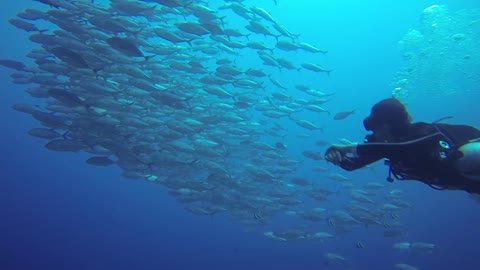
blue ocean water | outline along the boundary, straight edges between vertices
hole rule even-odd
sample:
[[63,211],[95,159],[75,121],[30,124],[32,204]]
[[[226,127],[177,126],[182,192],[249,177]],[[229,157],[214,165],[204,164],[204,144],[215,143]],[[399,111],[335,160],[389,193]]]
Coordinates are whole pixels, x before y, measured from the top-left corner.
[[[477,216],[480,206],[462,192],[436,191],[418,182],[394,182],[394,187],[407,191],[409,201],[414,207],[402,214],[401,219],[408,229],[408,236],[398,239],[384,238],[381,230],[373,228],[357,228],[352,232],[324,242],[308,241],[275,242],[263,237],[266,227],[247,228],[224,215],[196,216],[188,213],[169,195],[166,188],[146,182],[123,178],[118,167],[97,168],[85,164],[86,154],[75,154],[49,151],[43,147],[44,142],[27,134],[29,129],[38,125],[31,117],[12,110],[10,105],[17,103],[40,102],[27,96],[22,85],[12,84],[9,79],[10,70],[2,67],[0,71],[1,158],[0,171],[0,269],[278,269],[344,269],[327,263],[322,256],[325,252],[340,253],[351,261],[347,269],[392,269],[395,263],[407,263],[423,269],[478,269],[477,261],[480,220]],[[445,1],[441,3],[429,1],[295,1],[279,0],[278,6],[271,1],[254,2],[271,12],[277,20],[301,35],[302,39],[329,49],[324,62],[335,69],[330,77],[319,76],[319,80],[337,93],[329,107],[337,111],[356,109],[356,113],[344,121],[325,123],[327,129],[320,139],[334,141],[341,136],[360,141],[365,134],[361,124],[362,120],[369,112],[371,105],[380,99],[390,96],[392,79],[402,63],[398,50],[398,43],[409,29],[418,28],[420,24],[420,15],[425,8],[435,4],[446,5],[451,10],[480,8],[477,1]],[[479,93],[459,93],[453,95],[423,96],[409,99],[409,109],[415,121],[433,121],[444,116],[453,115],[452,123],[462,123],[480,126],[476,109]],[[5,22],[23,8],[42,6],[37,2],[19,1],[3,4],[0,13],[2,19],[0,59],[14,59],[27,62],[24,54],[33,47],[27,35]],[[432,254],[421,254],[395,251],[391,246],[398,241],[425,242],[433,243],[437,246]],[[353,178],[385,183],[386,168],[378,165],[374,171],[366,170],[345,174]],[[316,182],[328,181],[321,173],[306,170],[304,176]],[[311,148],[308,142],[291,141],[289,147],[299,149]],[[360,240],[366,247],[359,249],[354,245]],[[275,226],[282,227],[283,219],[275,220]],[[297,79],[295,73],[288,73],[292,80]],[[332,207],[338,203],[333,196]],[[342,172],[330,166],[331,171]],[[473,86],[478,92],[478,84]]]

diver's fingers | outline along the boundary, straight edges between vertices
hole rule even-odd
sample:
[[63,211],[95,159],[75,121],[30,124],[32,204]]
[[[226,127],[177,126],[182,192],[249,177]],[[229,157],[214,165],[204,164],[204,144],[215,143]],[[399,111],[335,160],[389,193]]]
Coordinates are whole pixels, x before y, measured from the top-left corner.
[[337,151],[330,149],[326,152],[325,157],[325,159],[330,162],[334,162],[333,161],[335,157],[335,152]]
[[341,163],[343,159],[342,153],[340,151],[336,151],[335,154],[335,164],[337,165]]
[[334,147],[336,146],[332,146],[328,148],[325,154],[325,158],[327,156],[332,156],[337,152],[339,151],[338,148]]
[[325,156],[325,160],[326,158],[327,162],[330,162],[336,165],[337,165],[342,162],[343,157],[342,159],[342,154],[340,151],[331,149],[333,150],[327,151],[327,152]]

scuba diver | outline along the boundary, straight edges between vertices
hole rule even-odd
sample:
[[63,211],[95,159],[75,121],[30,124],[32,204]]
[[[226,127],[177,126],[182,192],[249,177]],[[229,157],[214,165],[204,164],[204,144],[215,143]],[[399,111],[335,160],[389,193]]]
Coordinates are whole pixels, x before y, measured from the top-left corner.
[[480,194],[480,130],[470,126],[437,123],[445,118],[430,124],[423,122],[411,123],[411,117],[403,104],[395,98],[389,98],[379,102],[372,107],[371,113],[363,122],[365,130],[373,132],[365,137],[365,143],[350,145],[333,145],[328,148],[325,154],[326,161],[335,164],[348,171],[356,170],[381,159],[386,158],[385,164],[389,166],[389,174],[387,180],[392,183],[395,179],[399,180],[415,180],[420,181],[435,189],[463,190],[471,193]]

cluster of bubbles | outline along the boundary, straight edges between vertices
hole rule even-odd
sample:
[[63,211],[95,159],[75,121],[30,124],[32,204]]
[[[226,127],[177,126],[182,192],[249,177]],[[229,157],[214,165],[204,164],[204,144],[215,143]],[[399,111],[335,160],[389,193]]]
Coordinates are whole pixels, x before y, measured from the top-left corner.
[[393,96],[402,99],[409,99],[419,96],[443,96],[476,91],[475,86],[479,83],[478,78],[480,67],[480,14],[474,10],[461,10],[454,12],[450,11],[446,6],[435,5],[425,9],[421,16],[421,24],[419,29],[410,29],[399,42],[399,50],[405,63],[397,73],[392,84]]

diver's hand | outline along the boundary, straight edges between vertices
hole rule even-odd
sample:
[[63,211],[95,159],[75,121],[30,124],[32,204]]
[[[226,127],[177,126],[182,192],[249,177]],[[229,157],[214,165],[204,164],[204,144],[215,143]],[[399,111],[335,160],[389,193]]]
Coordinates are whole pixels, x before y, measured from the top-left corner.
[[354,148],[355,146],[347,145],[349,146],[341,145],[331,145],[327,150],[325,154],[325,160],[332,163],[336,165],[339,165],[343,160],[347,159],[347,155],[349,154],[353,154],[354,152]]

